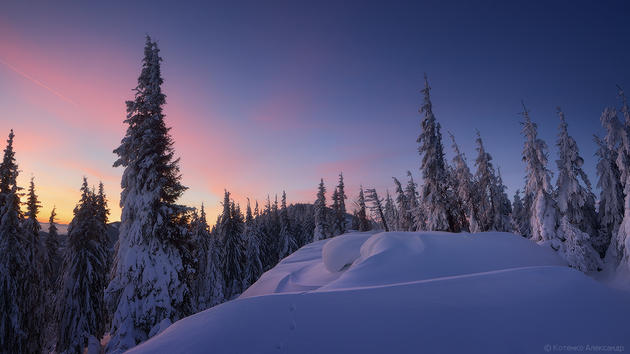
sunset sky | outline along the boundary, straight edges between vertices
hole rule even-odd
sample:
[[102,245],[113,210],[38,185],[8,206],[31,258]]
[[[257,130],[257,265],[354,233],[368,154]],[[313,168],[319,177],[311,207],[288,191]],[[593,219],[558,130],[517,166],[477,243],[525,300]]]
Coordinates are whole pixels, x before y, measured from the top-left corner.
[[[145,33],[157,40],[164,58],[163,69],[167,124],[171,126],[177,155],[181,158],[183,184],[189,187],[181,202],[192,206],[207,205],[212,223],[215,219],[225,187],[242,203],[247,196],[260,200],[286,189],[289,202],[312,202],[321,176],[331,192],[340,171],[344,172],[350,197],[354,199],[359,185],[393,191],[392,175],[404,179],[408,169],[419,179],[417,145],[421,117],[418,113],[423,72],[429,74],[435,113],[444,130],[453,132],[472,166],[476,153],[474,149],[475,129],[479,129],[486,146],[500,168],[511,195],[523,185],[524,166],[521,161],[520,102],[524,100],[550,149],[550,166],[555,170],[556,105],[565,111],[570,133],[576,138],[592,182],[596,184],[593,133],[601,133],[598,117],[605,106],[618,105],[615,83],[630,89],[630,4],[626,1],[608,1],[606,8],[596,1],[521,2],[517,5],[497,1],[491,6],[475,6],[467,2],[275,1],[232,2],[118,1],[83,2],[49,1],[4,1],[0,6],[0,124],[3,147],[10,128],[14,128],[16,155],[21,171],[20,184],[25,187],[33,175],[43,207],[39,219],[46,220],[53,205],[58,207],[59,222],[68,223],[78,198],[82,175],[92,184],[104,181],[114,221],[120,218],[119,200],[121,168],[113,168],[114,153],[124,133],[125,100],[130,99],[139,73]],[[443,142],[451,159],[450,141]]]

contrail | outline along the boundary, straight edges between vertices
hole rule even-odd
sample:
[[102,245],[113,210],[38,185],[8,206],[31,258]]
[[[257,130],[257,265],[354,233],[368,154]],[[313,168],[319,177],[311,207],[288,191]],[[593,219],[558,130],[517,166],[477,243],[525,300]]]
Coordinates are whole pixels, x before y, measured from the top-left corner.
[[79,106],[75,102],[68,98],[63,95],[57,91],[38,80],[29,75],[22,71],[0,58],[0,62],[16,73],[37,85],[47,90],[59,98],[68,103],[76,107]]

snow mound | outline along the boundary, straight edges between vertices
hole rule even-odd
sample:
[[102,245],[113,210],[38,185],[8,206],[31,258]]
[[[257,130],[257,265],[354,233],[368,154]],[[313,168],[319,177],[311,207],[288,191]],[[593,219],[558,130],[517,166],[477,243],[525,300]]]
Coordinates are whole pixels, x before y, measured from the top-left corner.
[[332,273],[338,272],[345,268],[349,267],[354,261],[362,255],[361,251],[365,241],[371,234],[362,233],[358,234],[353,233],[339,236],[332,239],[325,243],[322,249],[322,261],[327,270]]
[[272,353],[544,353],[554,346],[597,345],[630,347],[630,327],[622,326],[630,312],[630,297],[628,293],[610,288],[567,266],[553,251],[517,236],[504,233],[465,234],[392,232],[375,234],[353,233],[307,245],[267,272],[239,298],[176,322],[160,334],[133,349],[134,353]]

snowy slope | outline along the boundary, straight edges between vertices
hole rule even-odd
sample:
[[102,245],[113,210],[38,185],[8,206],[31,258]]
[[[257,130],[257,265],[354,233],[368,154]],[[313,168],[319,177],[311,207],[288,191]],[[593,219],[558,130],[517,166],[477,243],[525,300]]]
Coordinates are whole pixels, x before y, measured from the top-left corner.
[[610,288],[569,267],[552,251],[520,237],[505,233],[459,234],[437,233],[352,233],[305,246],[266,273],[239,298],[179,321],[160,334],[130,351],[138,353],[427,353],[542,353],[556,345],[620,345],[630,348],[630,327],[625,325],[630,314],[630,294]]

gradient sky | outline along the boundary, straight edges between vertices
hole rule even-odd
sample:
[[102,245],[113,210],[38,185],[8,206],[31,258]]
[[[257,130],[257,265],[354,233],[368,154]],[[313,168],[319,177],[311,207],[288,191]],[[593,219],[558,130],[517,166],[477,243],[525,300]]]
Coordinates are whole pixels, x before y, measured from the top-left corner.
[[[225,187],[241,202],[247,196],[260,200],[286,189],[290,202],[313,201],[320,176],[331,191],[340,170],[344,172],[350,196],[355,197],[358,185],[393,190],[392,175],[403,179],[409,169],[419,178],[416,138],[419,132],[422,74],[429,73],[435,115],[445,131],[453,132],[471,164],[476,156],[474,149],[475,128],[479,130],[512,195],[523,184],[524,166],[521,161],[520,102],[523,98],[549,147],[551,167],[555,169],[557,120],[554,107],[561,105],[586,162],[586,169],[595,184],[592,133],[601,133],[598,117],[605,106],[618,105],[615,83],[630,88],[630,4],[626,1],[463,2],[277,1],[230,2],[118,1],[3,1],[0,5],[0,135],[15,128],[17,157],[22,172],[19,181],[24,187],[33,175],[44,207],[40,219],[45,219],[56,204],[61,223],[70,221],[83,175],[93,184],[102,179],[111,200],[112,220],[119,219],[120,168],[111,167],[115,157],[112,152],[124,134],[125,100],[130,99],[139,73],[145,33],[158,40],[164,61],[167,124],[172,127],[176,152],[180,156],[184,184],[190,188],[181,202],[195,207],[205,202],[214,221]],[[451,157],[450,141],[444,143]]]

